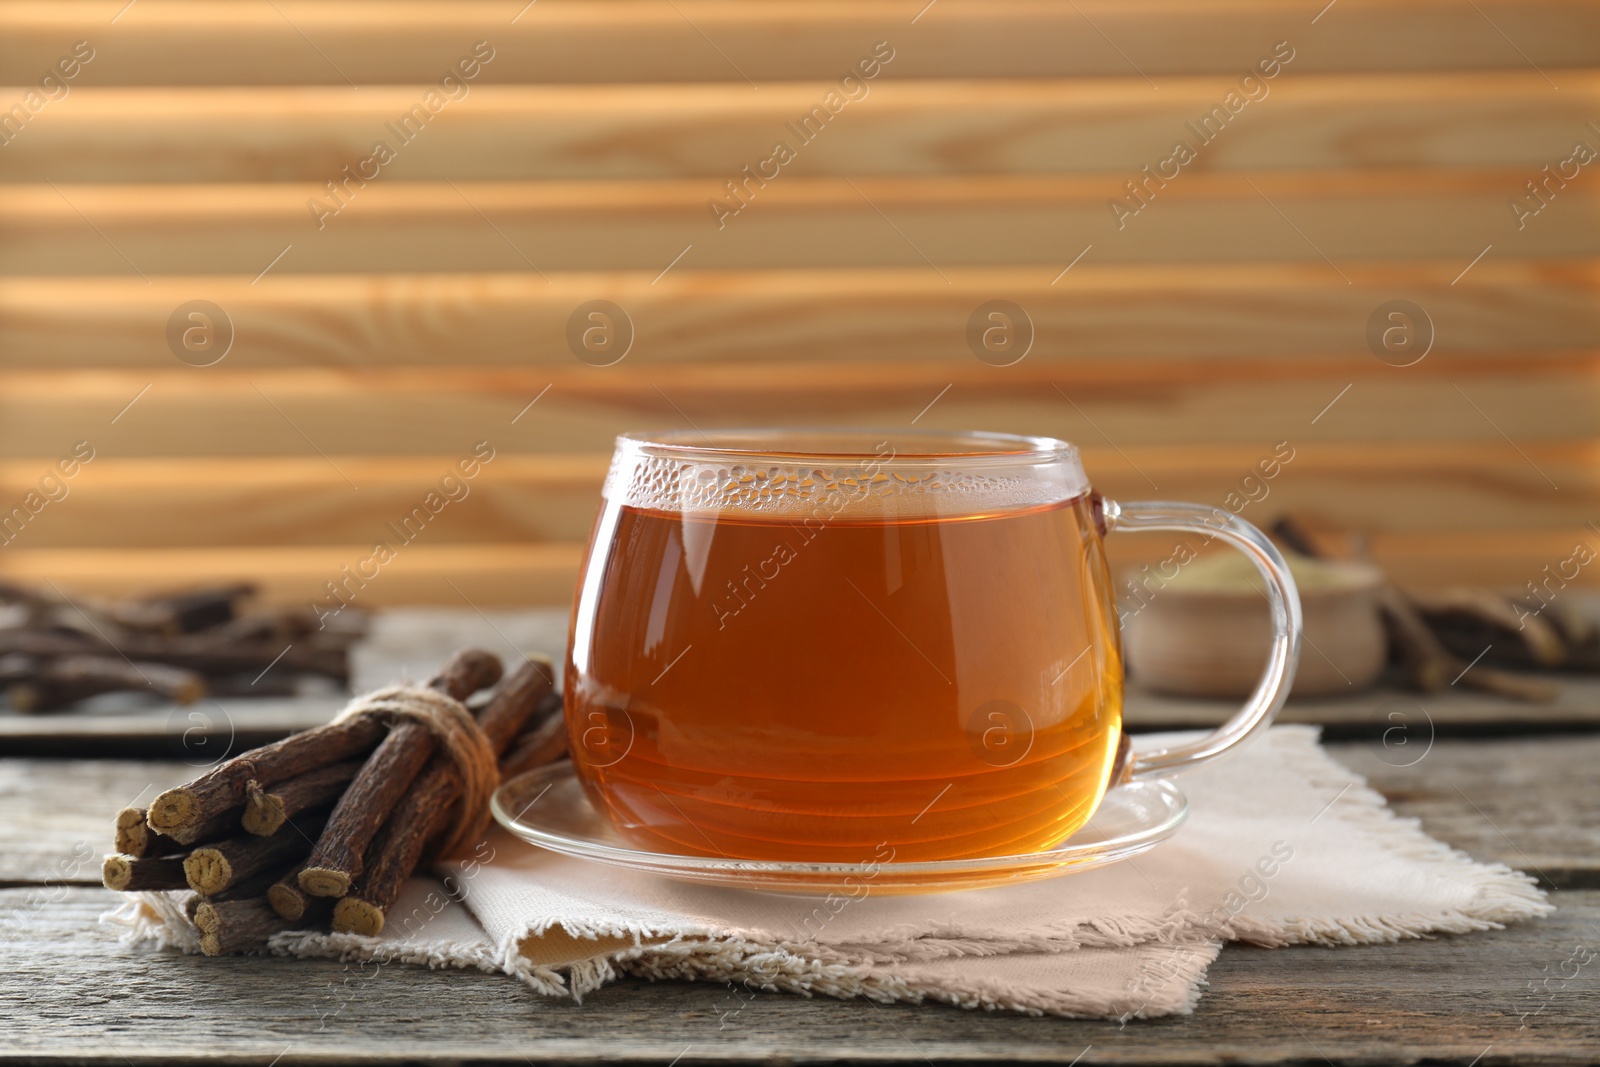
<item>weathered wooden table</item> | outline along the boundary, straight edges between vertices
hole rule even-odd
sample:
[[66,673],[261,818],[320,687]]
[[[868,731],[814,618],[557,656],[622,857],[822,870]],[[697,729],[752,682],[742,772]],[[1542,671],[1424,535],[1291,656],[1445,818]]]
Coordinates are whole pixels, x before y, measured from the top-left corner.
[[[619,982],[579,1004],[543,999],[503,976],[272,958],[202,959],[125,947],[95,920],[115,899],[96,882],[112,809],[189,776],[183,762],[127,760],[132,745],[159,752],[176,727],[166,714],[102,720],[0,721],[0,915],[0,1061],[162,1063],[642,1062],[646,1063],[896,1061],[937,1064],[1002,1060],[1149,1063],[1593,1063],[1600,1057],[1600,732],[1600,684],[1574,682],[1554,708],[1529,709],[1466,693],[1435,699],[1380,692],[1340,702],[1291,706],[1287,719],[1328,723],[1331,750],[1437,837],[1481,859],[1499,860],[1537,875],[1553,892],[1556,916],[1498,932],[1374,947],[1261,950],[1229,945],[1210,972],[1210,986],[1194,1016],[1118,1024],[761,994],[730,1016],[727,989],[711,984]],[[1197,724],[1219,716],[1216,707],[1140,698],[1129,709],[1134,728]],[[327,708],[315,704],[234,711],[239,736],[269,735]],[[69,759],[36,754],[68,750],[100,757]]]

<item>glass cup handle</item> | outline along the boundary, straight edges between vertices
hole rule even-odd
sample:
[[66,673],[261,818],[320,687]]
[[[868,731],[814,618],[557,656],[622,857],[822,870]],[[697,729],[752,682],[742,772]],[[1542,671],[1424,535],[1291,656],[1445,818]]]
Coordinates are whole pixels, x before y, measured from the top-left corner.
[[1108,533],[1116,529],[1195,532],[1224,540],[1247,556],[1264,578],[1271,615],[1272,640],[1266,668],[1245,705],[1223,725],[1195,741],[1139,754],[1132,759],[1125,779],[1161,777],[1191,769],[1217,757],[1268,726],[1286,701],[1294,676],[1300,652],[1302,616],[1297,588],[1281,553],[1257,527],[1221,510],[1187,502],[1142,501],[1121,504],[1102,498],[1103,528]]

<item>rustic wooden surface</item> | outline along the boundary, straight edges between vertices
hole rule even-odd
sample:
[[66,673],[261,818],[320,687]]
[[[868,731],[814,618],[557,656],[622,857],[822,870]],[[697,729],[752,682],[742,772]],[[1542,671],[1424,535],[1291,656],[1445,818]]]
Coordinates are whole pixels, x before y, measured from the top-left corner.
[[1255,950],[1229,945],[1211,969],[1208,990],[1195,1016],[1128,1024],[1022,1017],[945,1008],[758,995],[730,1019],[728,990],[716,985],[623,981],[593,994],[582,1004],[539,998],[505,976],[388,966],[377,971],[331,961],[184,958],[121,945],[94,921],[114,900],[105,889],[0,890],[0,916],[18,923],[0,944],[0,1004],[8,1035],[0,1062],[267,1064],[271,1063],[508,1063],[897,1062],[916,1063],[1055,1062],[1177,1064],[1432,1064],[1589,1064],[1600,1039],[1593,963],[1544,1002],[1528,985],[1553,974],[1577,945],[1595,946],[1600,922],[1600,892],[1558,893],[1555,917],[1505,931],[1389,946]]
[[[1478,858],[1503,862],[1562,888],[1600,889],[1600,775],[1600,735],[1563,735],[1527,739],[1430,738],[1423,723],[1413,722],[1404,735],[1376,733],[1362,740],[1329,743],[1329,751],[1390,799],[1397,813],[1421,819],[1425,830]],[[65,878],[60,870],[86,847],[97,857],[110,847],[111,812],[140,803],[196,774],[195,761],[0,759],[0,798],[14,817],[0,823],[0,882],[23,883],[53,878],[75,884],[99,884],[96,864]]]
[[[1267,951],[1228,946],[1210,972],[1208,990],[1196,1015],[1128,1025],[764,995],[726,1019],[721,986],[620,982],[576,1004],[539,998],[501,976],[389,966],[375,972],[331,961],[199,959],[122,946],[95,920],[116,898],[92,883],[110,809],[126,795],[179,780],[188,769],[172,763],[0,761],[0,788],[8,814],[0,878],[15,888],[0,890],[0,1013],[9,1035],[0,1062],[158,1062],[202,1057],[211,1063],[332,1062],[834,1062],[848,1059],[938,1063],[1020,1061],[1179,1063],[1587,1063],[1600,1043],[1600,992],[1592,965],[1563,983],[1557,973],[1576,947],[1600,942],[1600,893],[1583,888],[1557,891],[1555,917],[1494,933],[1346,950],[1303,948]],[[1335,755],[1362,770],[1430,831],[1476,855],[1563,873],[1591,887],[1600,865],[1592,821],[1600,788],[1586,771],[1600,754],[1600,738],[1438,741],[1414,767],[1392,767],[1392,745],[1334,745]]]
[[[1210,972],[1209,988],[1195,1016],[1128,1025],[763,994],[727,1018],[727,990],[713,985],[624,981],[575,1004],[543,999],[503,976],[386,966],[375,973],[333,961],[193,959],[122,945],[94,920],[116,900],[97,885],[99,856],[109,845],[110,813],[192,776],[224,739],[180,711],[0,718],[0,751],[28,741],[110,758],[0,760],[0,974],[0,1014],[8,1037],[0,1062],[204,1061],[218,1064],[462,1062],[985,1062],[1274,1063],[1585,1063],[1600,1044],[1600,1009],[1592,964],[1562,985],[1559,970],[1577,947],[1600,945],[1600,733],[1595,732],[1600,683],[1576,679],[1555,707],[1522,707],[1467,692],[1416,699],[1392,691],[1292,705],[1285,719],[1323,722],[1338,738],[1328,748],[1433,835],[1480,859],[1502,861],[1555,887],[1556,917],[1489,934],[1347,950],[1300,948],[1272,952],[1229,946]],[[439,647],[472,642],[513,650],[560,649],[564,622],[561,611],[480,613],[465,609],[384,614],[357,654],[358,685],[427,673]],[[1145,727],[1213,723],[1228,711],[1226,704],[1161,700],[1134,693],[1128,721]],[[268,702],[215,722],[236,729],[250,714],[264,730],[323,719],[339,701]],[[136,743],[179,749],[184,759],[122,759]]]
[[1600,736],[1586,735],[1507,739],[1431,740],[1425,723],[1412,722],[1403,732],[1356,742],[1331,743],[1328,751],[1385,795],[1398,813],[1419,818],[1425,831],[1483,860],[1495,860],[1537,876],[1544,884],[1565,888],[1600,888]]

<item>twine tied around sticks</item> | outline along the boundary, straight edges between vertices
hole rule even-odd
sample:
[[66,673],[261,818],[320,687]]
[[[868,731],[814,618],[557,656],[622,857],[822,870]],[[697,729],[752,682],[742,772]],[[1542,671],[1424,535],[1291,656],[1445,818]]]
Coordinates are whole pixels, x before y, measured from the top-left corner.
[[490,822],[489,798],[500,783],[497,760],[493,747],[471,712],[460,701],[431,688],[414,685],[394,685],[354,697],[333,721],[337,722],[355,718],[376,718],[392,724],[403,719],[420,723],[432,733],[461,775],[462,787],[452,831],[443,837],[434,854],[439,858],[449,857],[484,835]]

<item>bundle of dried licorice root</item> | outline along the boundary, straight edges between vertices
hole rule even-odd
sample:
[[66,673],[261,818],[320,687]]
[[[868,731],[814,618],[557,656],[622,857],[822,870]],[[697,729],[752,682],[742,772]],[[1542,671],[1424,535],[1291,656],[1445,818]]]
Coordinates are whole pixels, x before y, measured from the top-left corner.
[[[1554,566],[1573,565],[1572,574],[1553,573],[1551,564],[1522,591],[1509,594],[1486,589],[1458,588],[1430,591],[1403,591],[1387,579],[1378,590],[1378,604],[1394,658],[1402,665],[1409,685],[1423,692],[1437,692],[1456,684],[1527,702],[1556,700],[1560,687],[1547,678],[1530,677],[1518,672],[1600,672],[1600,627],[1568,600],[1554,601],[1593,551],[1579,543],[1573,557]],[[1361,534],[1295,516],[1284,516],[1275,522],[1271,530],[1281,544],[1311,558],[1369,561]]]
[[[188,912],[201,933],[201,949],[210,956],[255,949],[280,930],[318,927],[377,935],[409,874],[477,814],[459,812],[463,774],[426,724],[356,715],[296,734],[216,766],[195,780],[158,795],[147,809],[125,808],[116,815],[116,854],[106,857],[102,876],[107,887],[122,891],[192,890]],[[558,758],[566,749],[566,736],[549,660],[529,658],[503,678],[500,659],[482,650],[459,651],[425,686],[464,703],[481,690],[495,687],[474,715],[504,778]]]
[[342,685],[349,681],[349,650],[365,633],[366,618],[354,610],[322,615],[307,609],[265,609],[253,607],[254,586],[234,584],[160,595],[113,600],[67,595],[55,587],[37,590],[0,581],[0,678],[9,706],[20,712],[49,712],[106,692],[144,691],[187,705],[203,696],[291,696],[301,676],[322,676]]

